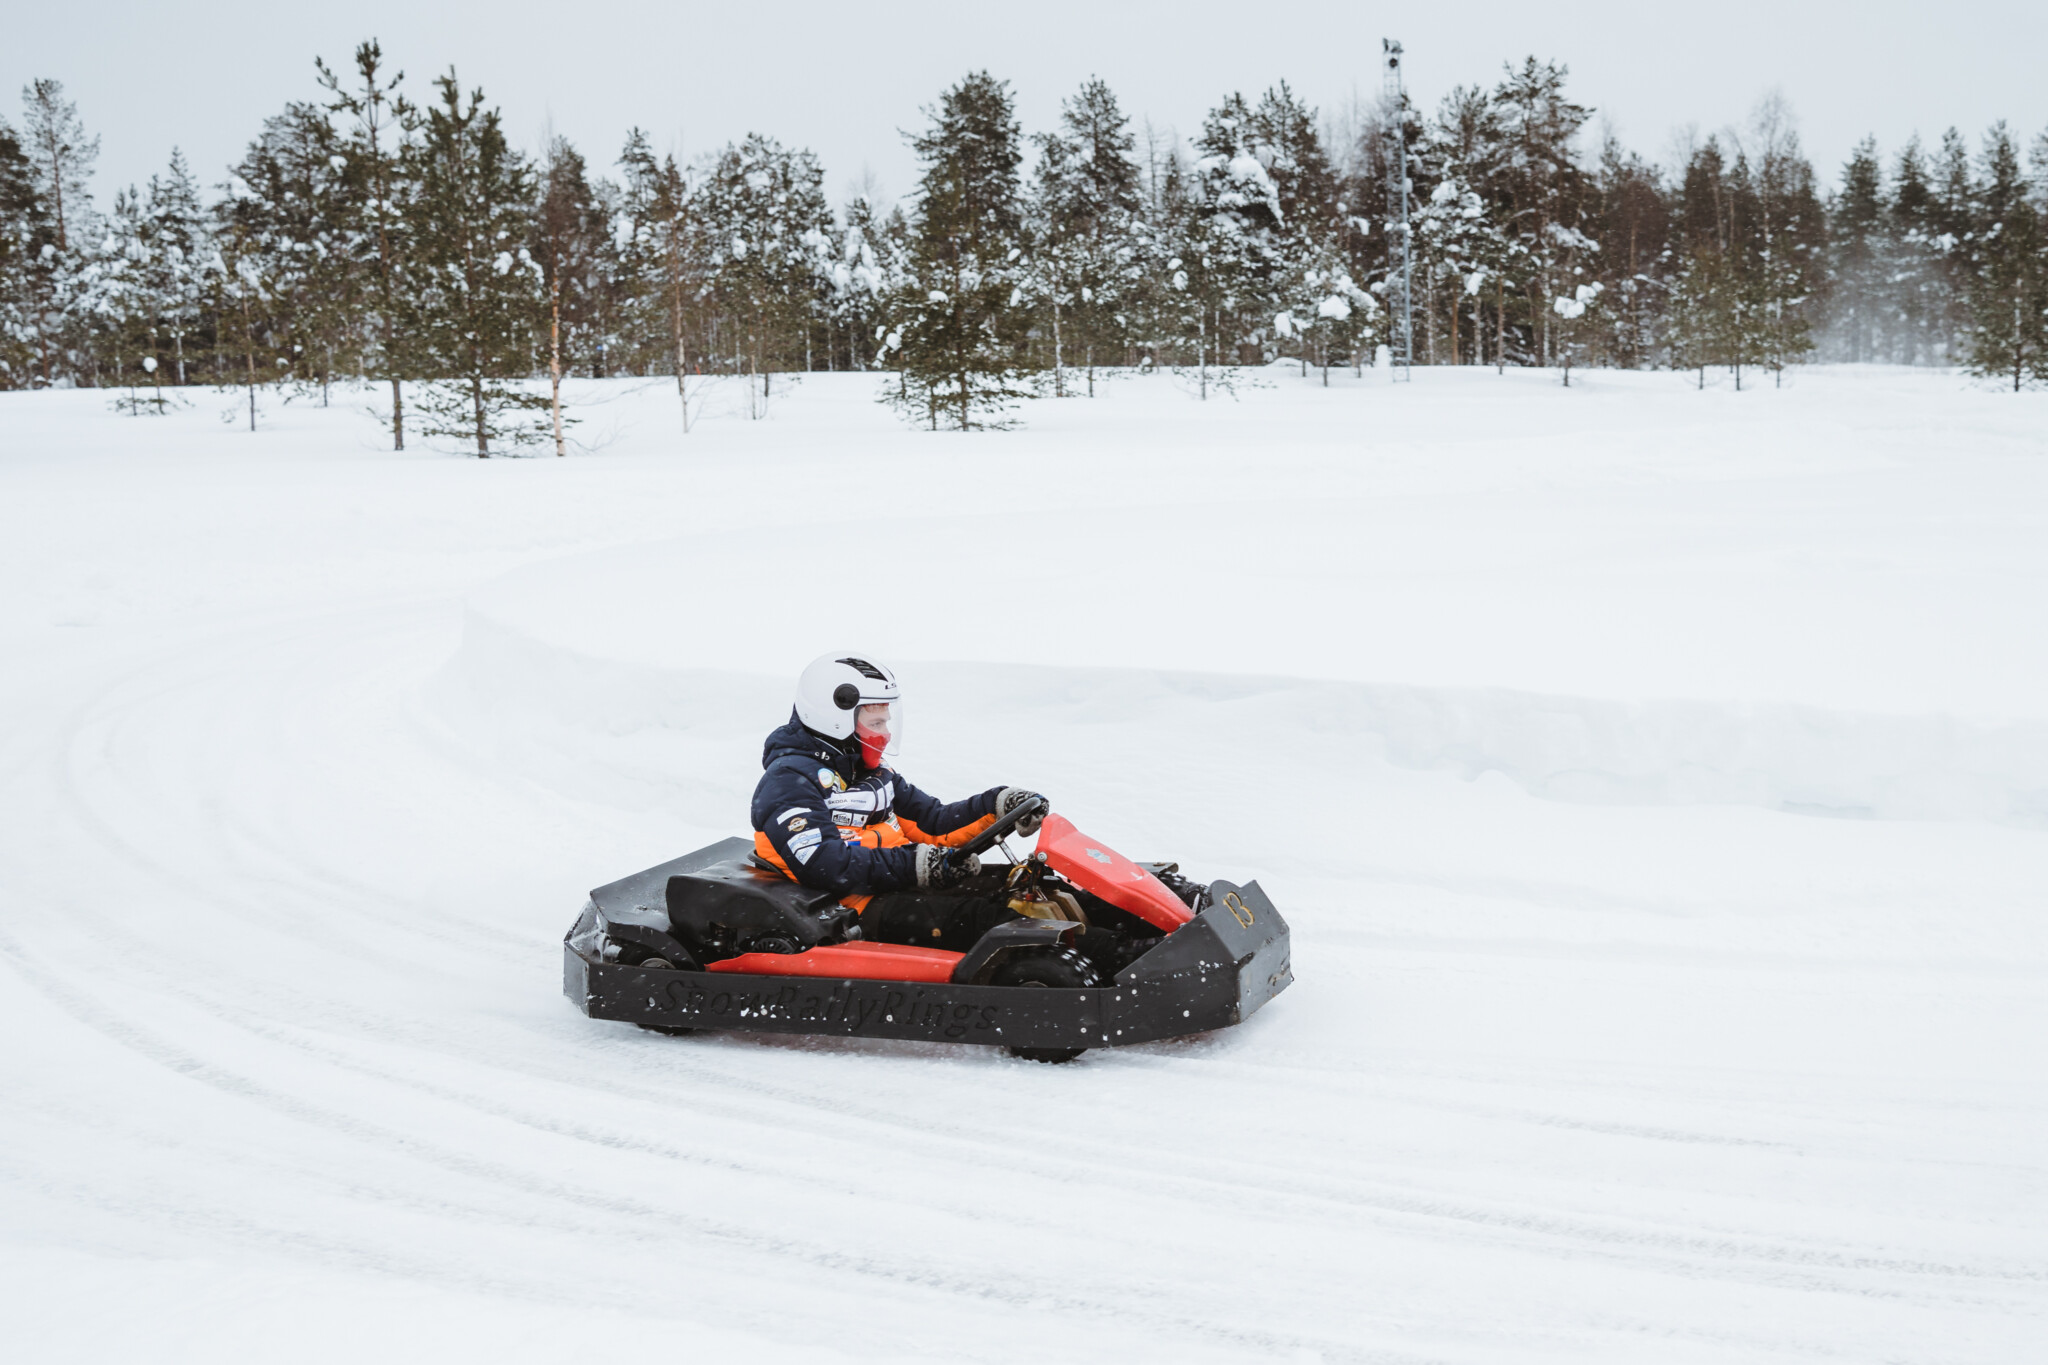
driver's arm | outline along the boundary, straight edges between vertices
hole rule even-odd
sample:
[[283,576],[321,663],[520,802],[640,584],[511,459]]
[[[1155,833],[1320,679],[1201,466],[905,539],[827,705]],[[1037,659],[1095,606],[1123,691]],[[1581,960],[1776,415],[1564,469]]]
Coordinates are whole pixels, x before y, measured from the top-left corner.
[[895,806],[902,832],[914,841],[956,847],[966,843],[995,822],[998,799],[1005,788],[997,787],[954,803],[943,803],[909,783],[897,772]]

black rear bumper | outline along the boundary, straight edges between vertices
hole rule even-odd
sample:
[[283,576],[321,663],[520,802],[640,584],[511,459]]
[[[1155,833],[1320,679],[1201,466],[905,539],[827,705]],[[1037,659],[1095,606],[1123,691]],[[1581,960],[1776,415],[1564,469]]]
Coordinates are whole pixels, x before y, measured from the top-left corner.
[[1107,988],[1079,990],[773,976],[640,968],[603,960],[604,919],[596,904],[587,906],[564,940],[564,992],[589,1017],[651,1026],[890,1038],[1042,1048],[1103,1047],[1150,1041],[1239,1024],[1292,981],[1287,924],[1258,886],[1217,882],[1207,909],[1138,959]]

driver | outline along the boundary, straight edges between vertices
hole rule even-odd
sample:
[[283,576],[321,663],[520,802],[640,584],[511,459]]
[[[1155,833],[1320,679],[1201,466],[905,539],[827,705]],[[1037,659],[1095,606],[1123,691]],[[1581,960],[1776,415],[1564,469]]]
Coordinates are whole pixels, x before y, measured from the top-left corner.
[[[792,718],[768,735],[752,807],[756,856],[806,886],[829,891],[860,912],[864,939],[965,951],[993,924],[1016,917],[1001,895],[1003,877],[957,849],[1036,794],[1018,787],[999,787],[947,804],[911,785],[884,762],[898,747],[901,728],[900,688],[891,670],[866,658],[827,655],[813,661],[799,677]],[[1028,836],[1039,828],[1040,816],[1021,821],[1016,832]]]

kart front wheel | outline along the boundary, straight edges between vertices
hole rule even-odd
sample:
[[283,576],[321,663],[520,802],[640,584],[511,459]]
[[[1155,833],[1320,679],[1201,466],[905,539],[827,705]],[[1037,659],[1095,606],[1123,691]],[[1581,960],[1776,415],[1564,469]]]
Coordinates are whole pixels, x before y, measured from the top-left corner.
[[[1089,960],[1073,949],[1059,948],[1015,954],[992,975],[990,985],[1064,989],[1088,989],[1102,986],[1101,978]],[[1086,1048],[1009,1046],[1006,1051],[1020,1059],[1050,1064],[1066,1063],[1081,1055]]]

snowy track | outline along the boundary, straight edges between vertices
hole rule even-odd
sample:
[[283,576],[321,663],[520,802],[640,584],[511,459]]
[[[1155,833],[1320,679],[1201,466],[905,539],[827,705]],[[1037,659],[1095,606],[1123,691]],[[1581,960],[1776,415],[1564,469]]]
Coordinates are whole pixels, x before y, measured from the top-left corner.
[[[355,428],[308,419],[288,471],[220,458],[177,470],[93,446],[138,429],[80,404],[52,424],[81,454],[4,452],[14,572],[0,737],[0,1029],[0,1324],[37,1361],[111,1357],[546,1359],[649,1348],[827,1360],[2024,1360],[2048,1341],[2048,835],[2020,815],[2000,820],[1822,820],[1744,804],[1590,804],[1533,798],[1529,773],[1467,777],[1343,710],[1344,687],[1556,684],[1506,659],[1499,674],[1403,674],[1377,635],[1306,683],[1200,671],[1174,641],[1090,668],[1078,636],[1017,651],[892,640],[917,691],[914,776],[942,791],[1027,779],[1126,852],[1262,880],[1294,923],[1298,984],[1243,1029],[1045,1068],[944,1046],[722,1036],[670,1039],[586,1021],[560,1000],[558,939],[585,887],[734,831],[763,728],[728,717],[780,697],[778,643],[730,648],[692,672],[684,620],[732,610],[724,582],[679,586],[674,660],[624,641],[605,659],[533,582],[602,594],[617,556],[581,552],[671,537],[676,499],[730,498],[732,529],[834,423],[915,471],[930,451],[817,385],[821,415],[760,471],[762,429],[714,427],[699,469],[636,455],[504,468],[319,453]],[[1106,614],[1145,608],[1151,575],[1101,563],[1094,583]],[[2023,541],[2043,516],[2038,479],[1988,485]],[[1255,536],[1276,547],[1317,517],[1279,486]],[[955,507],[913,507],[911,548],[946,554]],[[1981,691],[1957,703],[1965,727],[2035,726],[2047,716],[1989,711]],[[1389,581],[1370,567],[1329,585],[1331,603]],[[958,503],[985,506],[997,475],[967,471]],[[2041,603],[2038,561],[2011,602]],[[1239,638],[1286,631],[1233,614]],[[1188,739],[1223,734],[1238,762]],[[1474,591],[1512,591],[1512,565]],[[1460,524],[1457,495],[1426,513]]]

